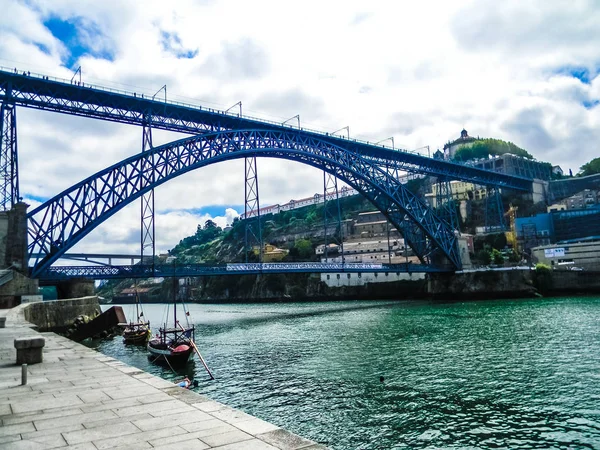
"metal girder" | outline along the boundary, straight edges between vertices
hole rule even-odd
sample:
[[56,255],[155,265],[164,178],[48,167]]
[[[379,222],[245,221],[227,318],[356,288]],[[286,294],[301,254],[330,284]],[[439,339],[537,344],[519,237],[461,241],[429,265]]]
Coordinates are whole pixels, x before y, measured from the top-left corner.
[[455,230],[459,231],[458,215],[457,217],[456,205],[452,191],[452,187],[449,179],[441,177],[437,179],[436,185],[435,208],[438,212],[439,216],[447,221]]
[[0,210],[6,211],[12,209],[13,206],[20,201],[19,194],[18,160],[17,143],[16,114],[16,106],[2,102],[0,106]]
[[258,261],[262,262],[263,252],[262,229],[260,219],[260,207],[257,166],[256,155],[245,159],[245,211],[244,215],[245,221],[244,249],[245,255],[245,262],[249,262],[249,256],[253,251],[254,246],[258,247]]
[[[128,158],[93,175],[52,198],[29,213],[29,254],[40,253],[46,255],[34,261],[33,276],[46,269],[64,253],[97,226],[144,193],[175,177],[201,167],[227,160],[257,156],[292,160],[327,171],[357,190],[385,214],[394,225],[401,228],[406,218],[410,219],[431,244],[438,248],[454,268],[461,268],[454,232],[448,224],[442,220],[420,199],[379,167],[360,155],[294,131],[282,132],[259,130],[240,130],[201,135],[167,144]],[[426,254],[417,242],[410,242],[411,235],[404,235],[416,254],[424,261]]]
[[[339,199],[339,195],[337,179],[335,175],[324,171],[324,207],[323,211],[324,217],[324,253],[325,261],[328,262],[329,253],[328,250],[329,238],[338,245],[339,252],[344,263],[343,238],[343,232],[341,224],[341,209]],[[330,237],[328,234],[328,225],[335,222],[338,235],[334,232]]]
[[445,272],[449,271],[443,268],[409,263],[405,264],[318,263],[248,263],[244,264],[227,264],[217,265],[189,264],[183,265],[165,264],[152,266],[148,265],[92,266],[62,266],[50,267],[38,275],[39,281],[48,282],[66,280],[74,278],[82,278],[102,280],[113,279],[163,277],[211,276],[261,274],[294,273],[422,273]]
[[504,210],[501,195],[499,189],[495,188],[486,187],[485,208],[485,228],[486,232],[506,232],[506,226],[504,218]]
[[[0,69],[0,101],[9,100],[20,106],[142,126],[146,117],[151,116],[153,128],[193,134],[223,130],[250,129],[280,131],[290,131],[290,126],[203,107],[156,100],[128,92],[117,91],[97,86],[71,84],[68,80],[57,80],[42,76],[24,75]],[[406,151],[389,149],[384,146],[312,130],[300,129],[296,131],[308,138],[317,139],[369,158],[375,163],[396,174],[408,172],[437,176],[444,176],[481,185],[489,185],[531,192],[532,180],[427,157]]]

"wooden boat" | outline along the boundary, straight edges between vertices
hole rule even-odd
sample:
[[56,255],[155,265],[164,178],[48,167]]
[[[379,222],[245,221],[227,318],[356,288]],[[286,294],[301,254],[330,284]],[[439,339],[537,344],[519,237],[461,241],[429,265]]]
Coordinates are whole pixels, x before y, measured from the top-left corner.
[[148,358],[154,363],[172,366],[180,366],[186,364],[192,354],[195,350],[195,329],[194,325],[183,327],[179,322],[177,318],[177,296],[175,293],[173,304],[173,326],[168,328],[166,323],[161,327],[156,335],[148,342],[147,347],[149,353]]
[[150,321],[143,321],[142,319],[144,315],[136,288],[136,295],[135,299],[137,322],[132,322],[125,324],[121,324],[124,326],[123,337],[124,344],[133,345],[146,345],[151,335],[150,325]]
[[128,345],[146,345],[150,337],[151,333],[149,326],[150,326],[150,322],[140,322],[136,323],[130,323],[126,324],[123,333],[123,342]]
[[149,359],[153,362],[164,365],[177,366],[185,365],[194,351],[193,343],[194,337],[194,326],[189,327],[182,330],[178,328],[166,328],[166,326],[160,328],[158,334],[148,342]]

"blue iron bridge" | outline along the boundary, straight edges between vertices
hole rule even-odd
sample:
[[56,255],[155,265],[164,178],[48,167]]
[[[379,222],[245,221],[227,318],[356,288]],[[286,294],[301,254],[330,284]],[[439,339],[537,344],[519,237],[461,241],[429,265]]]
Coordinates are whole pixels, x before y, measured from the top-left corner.
[[210,265],[202,264],[193,264],[127,265],[75,266],[52,266],[40,274],[40,281],[45,282],[61,281],[73,279],[96,279],[101,280],[118,279],[164,277],[185,277],[268,274],[295,273],[395,273],[425,273],[448,272],[444,268],[428,265],[407,263],[403,264],[379,264],[303,262],[299,263],[237,263]]
[[[532,180],[484,170],[344,137],[243,116],[226,112],[173,102],[144,96],[35,75],[16,73],[10,70],[0,70],[0,100],[3,108],[19,106],[185,133],[193,136],[148,150],[119,162],[89,177],[55,196],[28,214],[29,253],[33,256],[32,277],[44,276],[58,259],[96,227],[133,201],[147,194],[163,183],[187,172],[219,162],[239,158],[268,157],[291,160],[318,168],[351,186],[372,202],[402,234],[421,262],[442,261],[435,270],[454,270],[462,267],[457,247],[457,233],[449,222],[440,216],[401,182],[401,176],[407,172],[434,176],[446,180],[462,180],[481,185],[511,189],[527,192],[532,190]],[[256,268],[248,267],[248,273],[265,273]],[[328,270],[324,267],[309,270],[322,272]],[[16,167],[16,138],[14,144],[14,158]],[[13,111],[12,126],[17,126]],[[131,266],[131,273],[141,270]]]

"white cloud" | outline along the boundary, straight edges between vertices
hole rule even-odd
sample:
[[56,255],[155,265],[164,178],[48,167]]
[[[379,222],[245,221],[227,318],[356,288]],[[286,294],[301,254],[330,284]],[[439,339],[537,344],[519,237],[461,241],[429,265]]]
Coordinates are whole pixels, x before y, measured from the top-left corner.
[[[393,136],[397,146],[439,148],[466,127],[470,134],[511,140],[539,158],[577,171],[580,165],[597,156],[600,128],[600,88],[600,12],[594,0],[508,1],[477,0],[404,2],[308,1],[292,5],[275,1],[180,1],[174,6],[165,1],[85,2],[70,0],[20,2],[6,1],[0,19],[0,65],[70,78],[73,70],[60,66],[68,57],[68,49],[42,25],[50,17],[82,23],[81,42],[113,56],[111,61],[84,54],[73,65],[82,65],[84,81],[152,95],[166,83],[169,98],[224,109],[242,100],[244,113],[281,121],[300,113],[302,127],[331,131],[349,125],[351,136],[378,141]],[[141,130],[133,127],[20,109],[18,113],[22,194],[48,198],[101,169],[141,150]],[[157,208],[166,225],[156,231],[162,249],[170,248],[206,218],[189,212],[210,206],[226,206],[243,205],[243,160],[203,168],[167,183],[156,190]],[[262,206],[308,196],[321,191],[322,175],[315,169],[285,161],[268,159],[259,161]],[[138,207],[131,206],[117,215],[79,244],[109,250],[125,245],[134,253]],[[172,133],[154,132],[155,145],[182,137]],[[571,75],[584,71],[584,82]]]

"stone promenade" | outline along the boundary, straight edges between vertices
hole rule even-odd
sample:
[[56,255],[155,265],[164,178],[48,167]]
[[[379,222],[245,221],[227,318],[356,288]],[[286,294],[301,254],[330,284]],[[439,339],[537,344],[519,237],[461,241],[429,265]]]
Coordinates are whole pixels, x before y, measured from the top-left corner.
[[[16,310],[0,310],[0,316],[7,315],[6,328],[0,329],[0,449],[39,449],[62,448],[83,450],[114,449],[236,449],[294,449],[313,450],[325,448],[259,419],[192,392],[176,387],[172,383],[141,371],[53,333],[36,333]],[[37,336],[41,335],[45,338],[44,363],[28,366],[28,385],[21,386],[21,367],[15,365],[16,357],[13,341],[16,337]]]

